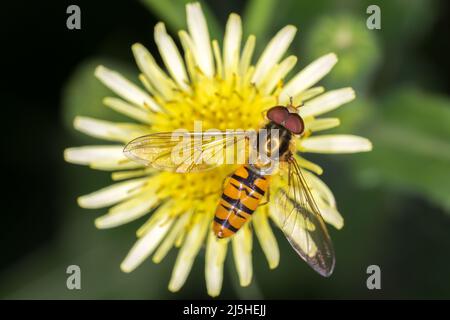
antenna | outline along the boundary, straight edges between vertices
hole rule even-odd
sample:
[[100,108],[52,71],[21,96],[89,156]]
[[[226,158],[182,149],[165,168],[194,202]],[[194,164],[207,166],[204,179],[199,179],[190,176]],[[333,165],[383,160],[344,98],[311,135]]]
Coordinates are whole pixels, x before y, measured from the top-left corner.
[[290,108],[297,110],[300,108],[304,106],[304,102],[302,101],[299,105],[295,106],[294,107],[293,97],[291,96],[289,96],[289,102],[290,100],[288,107],[292,107]]

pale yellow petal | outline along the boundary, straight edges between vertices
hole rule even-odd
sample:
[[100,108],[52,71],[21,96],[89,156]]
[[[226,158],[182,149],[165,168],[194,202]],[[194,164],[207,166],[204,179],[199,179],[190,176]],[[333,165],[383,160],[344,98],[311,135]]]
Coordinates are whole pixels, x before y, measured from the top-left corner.
[[213,48],[214,57],[216,65],[216,75],[221,78],[224,77],[222,56],[221,56],[219,44],[217,40],[213,40],[212,42]]
[[140,178],[138,179],[130,180],[114,184],[78,198],[78,203],[81,207],[86,208],[100,208],[109,206],[127,199],[140,192],[142,187],[146,184],[147,178]]
[[158,223],[155,223],[152,228],[149,229],[146,234],[141,237],[137,241],[131,249],[126,257],[120,266],[122,271],[128,273],[132,271],[137,267],[151,254],[161,241],[166,234],[170,228],[173,222],[174,218],[168,218]]
[[154,58],[151,54],[145,47],[138,43],[137,43],[132,46],[132,50],[137,63],[140,69],[151,84],[165,99],[171,99],[173,95],[173,89],[175,88],[175,84],[173,82],[160,67],[159,67]]
[[152,259],[154,263],[160,263],[174,245],[177,238],[184,230],[186,228],[189,221],[192,215],[191,211],[184,213],[179,217],[174,225],[160,246],[159,246]]
[[171,37],[167,33],[165,27],[163,23],[158,23],[155,27],[154,37],[160,53],[165,65],[173,79],[174,79],[180,88],[186,91],[190,91],[189,82],[186,72],[183,60],[177,47],[175,43]]
[[183,286],[192,267],[192,265],[204,241],[208,228],[211,224],[211,220],[203,214],[197,214],[194,218],[193,225],[186,237],[178,255],[177,258],[168,287],[170,291],[175,292],[179,290]]
[[263,82],[260,86],[260,90],[265,94],[270,94],[274,90],[277,85],[292,69],[295,65],[298,59],[294,56],[289,56],[280,63],[274,66],[272,71],[268,73],[268,74]]
[[317,132],[334,128],[340,125],[340,121],[339,118],[318,118],[320,119],[315,119],[311,121],[305,123],[306,130],[309,130],[313,132]]
[[195,48],[194,56],[196,61],[198,65],[205,75],[212,77],[214,74],[214,66],[210,38],[207,23],[202,11],[200,3],[190,3],[186,5],[188,30],[193,41]]
[[239,59],[240,49],[242,37],[242,25],[241,20],[239,15],[232,13],[229,17],[227,23],[225,31],[223,51],[223,55],[225,75],[226,78],[230,77],[233,73],[237,73],[239,64]]
[[144,91],[134,84],[125,78],[119,73],[111,70],[103,66],[98,66],[95,71],[95,76],[101,81],[109,88],[120,96],[139,107],[145,108],[145,104],[156,111],[159,111],[160,109],[159,105]]
[[218,239],[212,230],[209,234],[206,251],[205,266],[205,277],[206,281],[207,291],[210,296],[215,297],[219,295],[222,287],[223,279],[223,267],[226,256],[228,241],[227,239]]
[[301,148],[304,152],[321,153],[349,153],[366,152],[372,150],[372,146],[371,142],[367,139],[362,137],[351,135],[346,135],[342,134],[340,135],[330,135],[312,136],[305,139],[301,141]]
[[103,103],[107,106],[114,110],[127,116],[143,123],[150,124],[149,114],[147,110],[143,110],[142,108],[138,108],[131,105],[121,99],[117,98],[109,97],[103,98]]
[[319,194],[319,195],[328,206],[336,207],[336,201],[334,196],[332,192],[329,188],[320,178],[313,174],[307,171],[303,171],[304,176],[307,181],[309,186]]
[[100,217],[95,220],[95,224],[97,228],[102,229],[111,228],[119,226],[135,220],[143,216],[149,212],[155,205],[159,203],[159,198],[155,195],[151,193],[146,193],[140,196],[121,203],[111,208],[107,214]]
[[289,97],[294,97],[303,91],[309,88],[316,83],[321,79],[330,71],[337,61],[337,57],[334,53],[330,53],[317,59],[302,70],[287,83],[280,94],[280,99],[281,103],[285,104],[289,102]]
[[337,209],[326,204],[322,199],[316,192],[312,192],[320,211],[321,215],[325,222],[331,225],[337,229],[341,229],[344,225],[344,220],[342,216]]
[[279,248],[268,219],[267,205],[265,208],[261,208],[253,215],[252,219],[252,223],[254,227],[255,233],[257,237],[268,262],[270,269],[274,269],[278,266],[280,258]]
[[303,117],[313,116],[317,116],[335,109],[342,105],[351,101],[355,98],[355,91],[351,88],[344,88],[340,89],[329,91],[309,101],[305,102],[304,106],[299,109],[299,114]]
[[105,140],[112,141],[116,141],[126,143],[137,137],[144,135],[148,133],[148,129],[144,126],[130,123],[118,123],[102,120],[92,118],[88,117],[77,116],[74,120],[74,126],[77,130],[93,137]]
[[293,97],[293,102],[295,106],[301,105],[306,101],[317,96],[317,95],[322,94],[325,90],[325,88],[321,86],[317,86],[319,87],[314,87],[306,90]]
[[123,145],[94,145],[90,146],[75,147],[64,149],[64,157],[65,161],[76,164],[87,165],[97,161],[109,161],[111,160],[116,161],[120,161],[127,160],[123,153]]
[[295,35],[297,29],[293,25],[288,25],[279,31],[272,39],[264,50],[256,65],[254,74],[251,81],[258,84],[263,80],[267,73],[282,57],[288,48],[292,41]]
[[178,32],[180,39],[184,52],[186,66],[191,82],[193,83],[197,82],[199,77],[202,74],[195,60],[195,46],[192,39],[188,33],[184,30],[181,30]]
[[[281,210],[275,203],[271,203],[269,211],[272,219],[279,228],[283,230],[286,235],[289,236],[290,241],[300,248],[311,257],[315,255],[317,251],[317,247],[312,238],[309,232],[306,231],[314,228],[314,225],[308,224],[302,216],[298,214],[286,214],[286,212]],[[289,212],[294,209],[290,207],[286,210]]]
[[250,35],[247,40],[242,51],[241,57],[239,65],[239,71],[241,76],[244,77],[247,73],[249,66],[250,66],[255,46],[256,38],[254,35]]
[[251,281],[253,273],[252,260],[252,233],[249,227],[249,224],[245,224],[232,238],[232,245],[234,260],[239,278],[240,284],[242,286],[248,286]]
[[311,171],[319,175],[320,175],[323,173],[323,169],[318,165],[315,163],[308,160],[303,157],[298,157],[300,156],[296,155],[296,159],[301,167]]
[[145,175],[146,176],[153,174],[158,173],[158,170],[151,167],[144,167],[146,168],[142,168],[135,170],[129,170],[113,172],[111,175],[112,180],[114,181],[118,181],[133,178],[140,177]]

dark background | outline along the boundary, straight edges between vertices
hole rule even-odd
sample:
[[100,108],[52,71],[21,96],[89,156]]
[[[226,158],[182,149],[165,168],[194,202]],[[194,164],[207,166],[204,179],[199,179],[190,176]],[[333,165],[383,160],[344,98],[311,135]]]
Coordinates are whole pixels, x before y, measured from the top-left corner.
[[[158,267],[150,267],[151,261],[137,271],[138,279],[117,271],[119,262],[133,242],[134,230],[138,224],[112,231],[95,231],[92,222],[95,216],[76,206],[75,197],[108,184],[108,175],[64,163],[61,155],[65,147],[83,144],[87,140],[71,130],[64,102],[65,88],[80,63],[93,55],[132,64],[131,44],[140,41],[154,52],[152,36],[153,25],[161,19],[137,1],[25,1],[8,1],[3,3],[0,15],[1,53],[1,84],[0,89],[3,138],[2,164],[3,178],[1,220],[0,297],[7,298],[154,298],[205,297],[202,255],[181,294],[171,294],[165,289],[173,260]],[[252,296],[255,289],[241,289],[225,283],[223,297],[316,298],[324,297],[333,298],[450,298],[450,218],[446,209],[420,192],[395,183],[391,186],[357,184],[346,185],[342,178],[349,170],[343,160],[318,157],[330,172],[326,175],[349,225],[339,232],[332,232],[338,251],[338,268],[332,284],[318,278],[302,267],[301,277],[308,277],[307,284],[302,288],[302,280],[282,280],[291,269],[281,266],[275,271],[267,271],[260,250],[255,252],[256,275],[262,296]],[[416,20],[410,33],[420,32],[424,27],[424,35],[412,41],[394,58],[410,62],[413,56],[423,62],[424,72],[415,70],[412,78],[408,65],[392,72],[391,47],[388,41],[381,45],[384,57],[367,88],[372,97],[384,96],[390,86],[411,82],[442,97],[449,96],[450,50],[448,43],[450,10],[448,1],[430,1],[434,7],[432,20],[425,29],[421,19]],[[99,288],[84,294],[59,291],[65,284],[65,268],[54,272],[61,281],[61,288],[56,288],[47,271],[72,263],[63,252],[87,250],[93,242],[100,246],[99,252],[109,252],[105,256],[93,254],[84,258],[85,264],[103,268],[104,278],[91,275]],[[221,23],[231,11],[241,13],[248,3],[244,1],[206,1]],[[383,291],[370,293],[365,287],[365,267],[370,264],[380,264],[383,272]],[[82,11],[82,30],[66,29],[66,9],[69,4],[78,4]],[[139,280],[149,279],[148,285],[154,287],[151,294],[146,288],[132,289]],[[295,258],[281,247],[282,263],[294,264]],[[300,26],[300,33],[307,28],[291,17],[289,21],[275,20],[274,26],[292,23]],[[165,275],[157,286],[149,268],[153,268]],[[354,203],[351,196],[359,198],[355,207],[366,210],[346,215]],[[119,280],[110,282],[108,267]],[[351,269],[353,259],[362,264],[359,268]],[[84,239],[81,247],[72,239]],[[301,43],[305,37],[297,35],[296,42]],[[279,284],[269,281],[279,277]],[[225,276],[235,283],[236,277]],[[70,232],[76,233],[76,238],[70,238]],[[361,20],[366,18],[365,12],[361,12]],[[200,288],[196,288],[196,281],[201,282]],[[269,34],[277,29],[271,26]],[[74,230],[74,225],[84,226]],[[423,163],[424,169],[431,164]],[[383,11],[383,2],[378,1]]]

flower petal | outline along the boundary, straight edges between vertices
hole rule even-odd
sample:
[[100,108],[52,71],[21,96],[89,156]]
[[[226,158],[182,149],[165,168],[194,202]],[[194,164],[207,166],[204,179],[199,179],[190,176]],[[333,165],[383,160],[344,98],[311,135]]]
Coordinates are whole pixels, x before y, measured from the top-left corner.
[[195,60],[195,46],[192,39],[186,31],[182,30],[178,32],[181,43],[183,48],[187,71],[191,81],[193,83],[197,82],[199,78],[202,74]]
[[220,77],[218,78],[222,78],[224,77],[223,68],[222,56],[221,56],[219,44],[217,40],[213,40],[212,42],[213,50],[216,66],[216,76]]
[[[276,204],[272,202],[269,210],[270,216],[277,226],[282,229],[291,244],[294,248],[297,246],[303,251],[308,253],[309,256],[312,257],[316,254],[317,250],[317,246],[311,236],[309,232],[305,231],[308,227],[308,223],[301,215],[295,214],[287,214],[282,210]],[[293,210],[292,206],[289,210]],[[313,224],[310,226],[314,228]]]
[[321,57],[310,64],[302,70],[287,83],[280,94],[281,103],[287,103],[290,97],[294,97],[303,91],[309,88],[316,83],[328,73],[337,62],[337,56],[333,53],[331,53]]
[[302,151],[306,152],[319,153],[351,153],[364,152],[372,150],[372,146],[371,142],[367,139],[362,137],[351,135],[321,135],[307,138],[301,141],[301,147]]
[[308,184],[312,189],[318,193],[320,197],[326,204],[327,205],[332,207],[336,207],[336,203],[335,198],[332,192],[328,187],[320,178],[313,174],[307,171],[303,171],[306,180],[307,180]]
[[253,273],[252,262],[252,233],[249,227],[249,224],[245,224],[232,238],[232,246],[234,259],[237,271],[239,277],[240,285],[244,287],[249,285],[251,281]]
[[166,237],[155,253],[152,259],[154,263],[160,263],[174,245],[176,240],[181,233],[187,226],[187,225],[192,215],[191,211],[182,214],[177,220],[175,224]]
[[274,66],[272,71],[268,73],[266,77],[260,87],[260,90],[265,94],[270,94],[276,86],[292,69],[295,65],[298,59],[294,56],[289,56],[280,63]]
[[145,109],[145,105],[149,106],[153,111],[159,111],[160,109],[159,105],[144,91],[134,84],[125,78],[119,73],[111,70],[103,66],[98,66],[95,71],[95,76],[109,88],[120,96],[132,103],[140,107]]
[[160,67],[159,67],[154,58],[151,54],[142,44],[137,43],[132,46],[132,50],[137,64],[139,68],[143,73],[148,81],[153,85],[163,97],[168,100],[172,98],[175,85],[173,82]]
[[95,220],[95,224],[97,228],[102,229],[111,228],[122,225],[137,219],[148,213],[159,201],[159,198],[155,195],[150,193],[146,193],[142,196],[140,196],[121,203],[111,208],[107,214],[100,217]]
[[193,41],[195,48],[195,59],[203,73],[210,77],[214,76],[214,66],[209,33],[207,23],[202,11],[200,3],[190,3],[186,5],[187,19],[188,29]]
[[182,90],[186,91],[190,91],[189,82],[186,72],[183,60],[175,43],[171,37],[167,33],[165,27],[163,23],[158,23],[155,27],[154,35],[156,44],[157,44],[160,54],[163,60],[166,67],[173,78],[177,83]]
[[114,110],[127,116],[131,118],[146,124],[150,124],[149,114],[147,110],[144,110],[140,108],[135,107],[122,100],[122,99],[110,97],[103,98],[103,103],[107,106]]
[[307,171],[303,171],[304,176],[307,181],[313,195],[315,201],[318,206],[324,221],[334,226],[335,228],[340,229],[344,226],[344,219],[338,211],[336,207],[336,202],[333,194],[326,184],[320,179],[315,175]]
[[303,157],[301,157],[296,154],[295,156],[300,166],[301,167],[311,171],[319,175],[320,175],[323,173],[323,169],[318,165],[315,163],[308,160]]
[[281,58],[288,48],[294,37],[297,29],[293,25],[288,25],[279,31],[275,36],[269,43],[263,52],[256,65],[255,71],[251,81],[258,84],[263,80],[267,73]]
[[158,172],[158,170],[154,168],[150,167],[146,167],[144,168],[140,167],[140,169],[132,170],[118,171],[111,173],[111,177],[113,181],[118,181],[133,178],[145,176],[149,176],[150,175]]
[[142,136],[148,133],[148,129],[144,126],[130,123],[118,123],[102,120],[100,120],[88,117],[77,116],[74,120],[74,126],[77,130],[93,137],[110,141],[117,141],[126,143],[137,137]]
[[64,157],[65,161],[76,164],[84,165],[88,165],[94,162],[101,161],[111,160],[119,162],[120,161],[127,160],[123,153],[123,146],[109,145],[94,145],[92,146],[87,146],[68,148],[64,150]]
[[340,121],[339,118],[323,118],[319,119],[313,119],[315,120],[309,122],[307,121],[305,125],[306,125],[306,129],[315,132],[326,130],[336,127],[340,125]]
[[183,286],[192,267],[192,265],[203,243],[209,226],[211,222],[204,214],[197,214],[194,218],[193,226],[186,237],[178,255],[177,258],[168,287],[170,291],[175,292],[179,290]]
[[320,197],[316,196],[314,192],[313,191],[313,195],[315,198],[320,211],[321,215],[325,222],[331,225],[337,229],[341,229],[344,225],[344,220],[342,216],[335,207],[327,206]]
[[251,63],[251,59],[254,51],[255,46],[256,38],[254,35],[250,35],[247,40],[245,44],[242,52],[240,61],[239,66],[239,71],[241,76],[243,77],[246,75],[248,68],[249,67]]
[[136,194],[140,192],[142,187],[145,185],[148,179],[146,178],[140,178],[138,179],[130,180],[114,184],[89,194],[79,197],[77,201],[79,205],[84,208],[90,208],[92,209],[106,207],[122,201],[131,197]]
[[219,295],[222,287],[223,277],[223,266],[226,255],[228,243],[228,239],[218,239],[211,230],[208,239],[206,251],[205,268],[205,275],[207,290],[208,294],[212,297],[215,297]]
[[168,217],[156,223],[140,238],[137,241],[131,249],[126,257],[122,263],[120,267],[122,271],[128,273],[132,271],[137,267],[151,254],[161,241],[166,234],[170,228],[174,220],[167,215],[164,216]]
[[268,220],[268,215],[267,208],[264,207],[260,209],[253,215],[252,222],[257,237],[268,262],[270,269],[274,269],[278,266],[280,257],[278,245]]
[[351,101],[355,98],[355,91],[351,88],[344,88],[340,89],[329,91],[313,99],[306,102],[303,107],[299,108],[299,113],[302,117],[315,116],[331,111],[337,108],[342,105]]
[[306,90],[300,93],[296,96],[294,98],[294,105],[300,105],[306,101],[318,95],[323,93],[325,90],[325,88],[321,86],[317,86],[319,87],[314,87]]
[[240,48],[242,37],[242,25],[240,16],[236,14],[232,13],[229,17],[227,22],[224,40],[223,54],[225,75],[226,78],[230,77],[233,73],[237,73],[239,62]]

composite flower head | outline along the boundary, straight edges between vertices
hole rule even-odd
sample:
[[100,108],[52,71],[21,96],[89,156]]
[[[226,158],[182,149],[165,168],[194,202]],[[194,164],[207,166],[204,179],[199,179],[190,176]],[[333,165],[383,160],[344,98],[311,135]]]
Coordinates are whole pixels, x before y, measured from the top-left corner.
[[109,208],[106,214],[94,220],[99,229],[116,227],[145,216],[149,218],[137,231],[138,240],[120,265],[123,272],[131,272],[150,256],[155,263],[159,263],[171,249],[180,248],[169,284],[170,291],[178,291],[185,282],[197,255],[206,242],[205,276],[208,294],[218,296],[222,286],[224,258],[230,245],[241,285],[250,285],[253,271],[252,264],[253,232],[261,245],[271,269],[279,264],[280,255],[270,220],[279,225],[277,218],[270,206],[260,206],[251,219],[231,240],[217,239],[211,229],[215,209],[221,195],[223,182],[234,168],[226,165],[207,172],[183,174],[159,171],[132,161],[123,155],[124,144],[137,137],[156,132],[168,132],[183,128],[192,131],[195,121],[201,121],[203,129],[258,129],[263,119],[262,114],[272,106],[287,104],[292,97],[294,105],[303,105],[298,111],[304,120],[307,134],[297,139],[297,160],[303,168],[312,193],[325,221],[339,229],[343,227],[343,219],[337,209],[335,198],[327,185],[316,176],[323,172],[320,166],[305,159],[304,153],[351,153],[371,150],[371,144],[367,139],[351,135],[315,134],[339,125],[339,119],[320,116],[354,99],[355,93],[350,87],[327,91],[316,83],[330,71],[337,61],[336,55],[331,53],[319,58],[300,71],[288,78],[297,61],[295,56],[284,56],[295,35],[296,27],[289,25],[280,30],[272,39],[257,60],[253,55],[256,38],[252,35],[243,40],[241,18],[236,14],[231,14],[226,25],[222,49],[216,39],[211,41],[206,21],[199,3],[187,4],[187,31],[181,30],[178,34],[183,50],[179,50],[174,40],[167,32],[163,23],[155,25],[154,38],[164,65],[159,66],[150,52],[140,44],[133,45],[132,50],[140,72],[138,77],[142,85],[138,86],[104,66],[99,66],[94,74],[118,96],[105,97],[103,104],[129,117],[130,123],[117,123],[80,116],[73,121],[75,128],[91,136],[115,143],[69,148],[64,153],[66,161],[89,166],[94,169],[112,171],[113,184],[102,189],[80,197],[77,201],[81,207],[90,209]]

